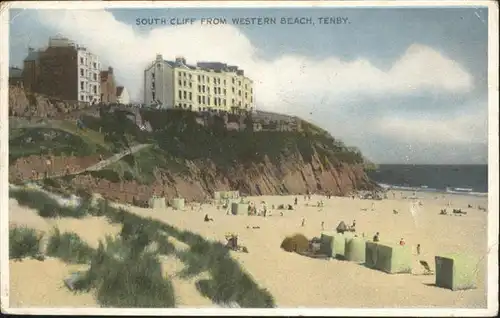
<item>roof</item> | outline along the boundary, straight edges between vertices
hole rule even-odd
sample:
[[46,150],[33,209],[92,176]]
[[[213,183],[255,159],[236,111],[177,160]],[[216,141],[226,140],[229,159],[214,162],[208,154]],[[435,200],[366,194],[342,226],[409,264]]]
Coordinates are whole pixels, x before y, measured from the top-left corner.
[[16,78],[22,77],[22,69],[15,67],[9,67],[9,78]]
[[30,51],[28,55],[24,60],[25,61],[38,61],[40,56],[41,51]]
[[116,91],[116,96],[121,96],[123,92],[124,88],[123,86],[117,86]]

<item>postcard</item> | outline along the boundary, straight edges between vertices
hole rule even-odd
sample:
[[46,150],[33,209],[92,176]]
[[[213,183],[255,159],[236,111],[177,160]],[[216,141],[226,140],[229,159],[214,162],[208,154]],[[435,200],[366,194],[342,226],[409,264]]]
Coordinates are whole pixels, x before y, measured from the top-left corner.
[[2,4],[1,101],[2,107],[2,229],[1,281],[2,312],[15,314],[202,315],[445,316],[449,315],[480,316],[498,314],[498,6],[489,1],[422,2],[412,1],[174,1],[154,2],[117,1],[13,2]]

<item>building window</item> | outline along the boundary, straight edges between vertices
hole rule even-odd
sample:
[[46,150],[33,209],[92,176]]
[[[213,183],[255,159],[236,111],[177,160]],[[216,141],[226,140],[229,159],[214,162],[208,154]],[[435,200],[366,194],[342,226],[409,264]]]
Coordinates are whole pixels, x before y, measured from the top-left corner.
[[201,104],[201,96],[198,96],[198,103]]
[[178,98],[181,99],[182,99],[182,91],[178,91]]
[[253,97],[251,95],[250,99],[250,103],[254,102],[253,101]]
[[192,74],[189,74],[189,79],[192,79]]
[[84,64],[84,59],[82,56],[80,59],[80,63],[83,64]]
[[185,80],[183,83],[184,86],[187,86],[187,82]]
[[183,95],[184,99],[187,99],[187,93],[185,90],[183,93],[184,97]]
[[80,89],[83,90],[84,90],[84,83],[82,80],[80,83]]
[[84,70],[82,67],[80,70],[80,76],[84,76]]
[[189,88],[192,88],[192,82],[189,82]]
[[189,100],[192,100],[192,92],[189,92]]
[[84,101],[84,95],[81,95],[80,98],[80,100]]
[[199,94],[201,91],[201,87],[202,86],[198,85],[198,90]]
[[179,86],[182,86],[182,82],[183,81],[179,80],[178,81]]
[[202,99],[202,104],[205,104],[205,96],[203,96]]
[[223,92],[223,94],[226,95],[226,89],[224,87]]
[[202,86],[202,92],[205,93],[205,86]]
[[152,99],[154,102],[155,98],[155,94],[153,91],[152,95]]
[[235,78],[232,78],[232,84],[235,84]]
[[241,86],[241,81],[238,81],[238,85]]
[[96,94],[97,94],[97,86],[93,86],[93,93]]
[[226,106],[226,99],[223,100],[223,105]]
[[232,87],[232,93],[235,93],[235,89],[236,88]]
[[226,81],[225,78],[223,82],[224,86],[226,85]]
[[198,82],[199,81],[201,81],[201,76],[199,74],[197,77]]
[[239,90],[238,93],[239,96],[241,96],[241,90]]
[[151,73],[152,80],[153,79],[155,78],[155,73]]
[[93,75],[93,79],[96,80],[97,80],[97,75],[95,72]]
[[97,63],[94,62],[93,64],[93,68],[96,69],[97,67]]

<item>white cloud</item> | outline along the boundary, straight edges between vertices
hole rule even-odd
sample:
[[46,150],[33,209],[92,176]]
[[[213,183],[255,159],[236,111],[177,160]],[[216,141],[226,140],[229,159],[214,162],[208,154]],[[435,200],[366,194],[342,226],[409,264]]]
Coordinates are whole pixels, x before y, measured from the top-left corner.
[[388,116],[376,120],[376,130],[385,136],[394,138],[400,141],[404,141],[431,144],[442,144],[440,143],[453,144],[484,143],[487,142],[488,132],[488,115],[483,103],[480,107],[468,107],[475,112],[468,112],[452,115],[447,118],[427,118],[423,116],[410,118],[406,118],[394,116]]
[[[362,148],[372,149],[374,160],[390,152],[392,142],[405,143],[435,148],[442,143],[466,148],[466,144],[474,142],[484,143],[487,137],[487,117],[485,103],[467,105],[466,109],[485,110],[478,114],[460,114],[449,118],[403,117],[395,108],[393,113],[367,121],[365,116],[344,120],[335,118],[335,113],[341,112],[346,114],[350,105],[365,105],[370,108],[370,100],[419,96],[426,94],[450,94],[464,96],[472,91],[474,79],[456,62],[430,47],[414,43],[386,70],[378,69],[367,58],[346,62],[333,56],[319,60],[295,54],[285,54],[273,60],[265,60],[259,57],[257,48],[238,28],[231,26],[204,26],[200,25],[156,28],[149,32],[138,33],[130,26],[116,20],[111,13],[100,10],[88,11],[50,11],[38,10],[41,23],[85,46],[98,55],[104,63],[114,67],[118,82],[126,86],[132,98],[142,102],[143,70],[160,52],[166,60],[182,54],[190,64],[199,61],[219,61],[238,66],[254,80],[257,106],[262,109],[293,113],[314,119],[342,139],[354,142]],[[457,105],[442,105],[443,114]]]
[[147,34],[136,34],[132,27],[116,20],[111,13],[97,10],[89,11],[47,11],[39,10],[39,19],[42,23],[84,45],[116,69],[118,80],[127,87],[133,98],[142,100],[142,76],[144,67],[155,58],[156,53],[162,53],[164,57],[170,59],[177,55],[182,55],[191,63],[201,60],[215,60],[238,65],[255,81],[256,100],[259,106],[269,109],[284,110],[292,104],[310,103],[322,99],[332,105],[345,98],[373,97],[381,96],[422,93],[422,91],[444,91],[461,94],[471,91],[473,79],[461,66],[431,48],[416,44],[412,45],[388,71],[383,71],[375,67],[367,60],[344,62],[334,57],[321,60],[316,60],[303,56],[288,54],[271,61],[266,61],[257,57],[257,50],[243,33],[233,26],[209,26],[191,25],[157,28]]

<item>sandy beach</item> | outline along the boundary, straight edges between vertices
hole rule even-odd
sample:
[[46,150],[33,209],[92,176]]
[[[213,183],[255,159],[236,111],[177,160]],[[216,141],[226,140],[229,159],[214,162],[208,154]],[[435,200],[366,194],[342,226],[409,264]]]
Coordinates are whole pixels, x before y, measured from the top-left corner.
[[[487,265],[484,257],[487,251],[487,213],[478,209],[478,205],[487,207],[487,197],[417,192],[417,196],[423,205],[417,208],[416,219],[411,214],[411,200],[401,198],[408,197],[413,193],[397,191],[387,199],[379,201],[334,197],[312,196],[310,200],[305,200],[303,196],[297,196],[298,204],[290,211],[273,209],[271,216],[226,215],[226,211],[205,203],[200,210],[199,204],[192,209],[187,205],[185,211],[175,211],[170,208],[159,210],[126,207],[132,212],[163,221],[176,227],[198,233],[207,238],[225,243],[225,233],[234,232],[239,235],[239,243],[248,248],[249,254],[234,252],[230,253],[253,277],[260,286],[269,290],[279,307],[450,307],[486,308]],[[371,239],[375,232],[380,232],[380,242],[397,243],[402,237],[413,248],[414,256],[413,274],[391,275],[346,261],[314,259],[283,251],[280,245],[285,236],[300,232],[310,239],[322,235],[321,222],[324,222],[325,232],[333,232],[340,221],[350,224],[355,220],[357,233]],[[48,258],[44,261],[25,260],[21,262],[10,261],[10,306],[15,307],[98,307],[92,294],[74,294],[64,288],[62,281],[74,268],[55,259]],[[83,219],[59,219],[48,221],[38,216],[35,211],[19,206],[15,200],[9,199],[9,225],[25,225],[43,231],[49,231],[55,225],[63,231],[73,231],[93,247],[107,235],[116,235],[120,230],[120,226],[108,224],[104,217],[87,217]],[[434,269],[434,256],[451,252],[466,254],[478,258],[478,289],[456,292],[432,286],[436,277],[422,275],[423,269],[417,261],[426,260]],[[180,307],[214,307],[210,300],[200,295],[193,284],[197,278],[188,281],[176,278],[174,274],[183,267],[182,262],[171,258],[163,261],[165,275],[171,276]],[[260,207],[260,201],[265,201],[269,208],[283,204],[294,204],[294,196],[246,197]],[[446,207],[449,202],[452,208],[468,211],[465,216],[439,215],[440,210]],[[215,222],[203,222],[205,213],[213,218]],[[313,207],[319,200],[323,200],[324,208]],[[421,255],[416,255],[416,244],[421,244]],[[306,219],[304,227],[300,226],[302,218]],[[176,242],[177,248],[183,248],[182,243]]]

